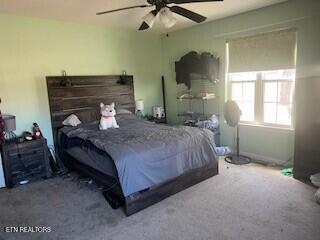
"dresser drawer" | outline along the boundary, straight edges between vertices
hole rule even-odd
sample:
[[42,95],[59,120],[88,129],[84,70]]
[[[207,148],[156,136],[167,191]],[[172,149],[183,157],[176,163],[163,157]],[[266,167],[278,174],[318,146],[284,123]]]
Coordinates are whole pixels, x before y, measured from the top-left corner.
[[34,168],[28,168],[28,170],[26,170],[23,168],[12,170],[11,174],[13,179],[20,179],[19,181],[21,181],[21,179],[38,176],[40,176],[38,177],[46,176],[45,167],[41,165],[36,165],[38,166],[34,166]]
[[12,171],[11,179],[12,177],[12,182],[13,184],[17,184],[21,181],[26,180],[29,176],[26,172],[20,171],[14,171],[13,173]]
[[24,168],[34,168],[40,165],[42,165],[44,166],[46,162],[45,163],[44,155],[43,153],[39,153],[37,154],[33,154],[19,155],[15,155],[11,157],[10,158],[10,169],[13,170]]
[[44,151],[43,147],[40,147],[36,148],[20,148],[12,149],[8,150],[8,155],[10,158],[14,158],[18,156],[23,157],[24,159],[24,157],[28,158],[29,156],[38,155],[43,155],[43,151]]
[[40,179],[44,177],[46,177],[46,173],[45,166],[41,165],[36,165],[31,167],[25,168],[20,165],[20,167],[15,169],[11,170],[11,175],[12,183],[14,184],[18,184],[20,181],[27,180],[31,181]]
[[34,140],[30,141],[26,141],[21,143],[11,143],[6,145],[7,150],[9,151],[14,150],[12,151],[17,151],[17,149],[23,150],[25,149],[29,149],[42,148],[46,143],[46,141],[44,140]]
[[26,168],[32,168],[36,167],[40,165],[44,165],[45,163],[43,159],[43,155],[38,155],[40,156],[30,156],[30,158],[18,158],[20,157],[11,158],[10,164],[10,168],[11,170],[20,169],[25,167]]

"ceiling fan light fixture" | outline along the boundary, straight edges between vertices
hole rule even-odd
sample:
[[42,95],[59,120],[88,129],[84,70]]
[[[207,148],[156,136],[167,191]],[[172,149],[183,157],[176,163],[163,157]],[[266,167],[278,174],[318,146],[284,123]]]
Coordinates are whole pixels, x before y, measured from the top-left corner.
[[169,8],[165,7],[161,9],[159,13],[159,18],[161,22],[166,28],[170,28],[174,26],[176,24],[177,20],[174,16],[173,12],[169,9]]
[[156,16],[151,12],[150,12],[141,19],[151,28],[153,25],[156,19]]

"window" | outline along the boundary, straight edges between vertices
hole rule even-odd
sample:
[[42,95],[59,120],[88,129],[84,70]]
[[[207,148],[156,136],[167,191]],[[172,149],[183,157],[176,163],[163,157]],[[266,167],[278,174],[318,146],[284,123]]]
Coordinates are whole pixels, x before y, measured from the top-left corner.
[[231,99],[237,102],[242,112],[241,121],[246,122],[268,125],[275,125],[292,126],[292,120],[293,98],[295,74],[295,69],[288,69],[284,70],[265,71],[253,72],[228,73],[231,94],[230,95]]
[[237,102],[242,112],[241,119],[241,121],[253,122],[254,120],[255,95],[255,89],[256,73],[254,72],[245,72],[243,73],[234,73],[229,75],[229,79],[232,81],[231,90],[231,99]]
[[228,89],[228,97],[237,102],[242,112],[241,121],[263,125],[271,125],[292,127],[293,102],[296,61],[297,37],[297,33],[295,29],[286,29],[278,31],[264,33],[228,40],[226,44]]
[[268,71],[262,73],[263,89],[263,95],[264,123],[278,124],[283,125],[292,125],[292,118],[293,96],[294,84],[295,74],[295,70],[280,70],[276,71]]

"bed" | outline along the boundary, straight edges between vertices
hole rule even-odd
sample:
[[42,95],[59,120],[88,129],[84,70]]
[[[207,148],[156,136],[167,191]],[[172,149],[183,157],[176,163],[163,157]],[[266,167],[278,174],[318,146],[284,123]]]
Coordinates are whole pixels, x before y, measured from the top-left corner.
[[[103,131],[98,130],[99,106],[99,101],[107,103],[114,100],[118,108],[134,111],[133,76],[126,76],[126,80],[122,81],[121,76],[74,76],[66,78],[62,77],[47,77],[47,82],[52,124],[56,149],[60,159],[68,169],[76,170],[102,184],[117,197],[123,199],[125,214],[130,215],[147,207],[167,197],[206,179],[218,174],[218,161],[215,153],[214,134],[208,130],[189,127],[178,127],[156,124],[138,118],[133,114],[126,113],[117,115],[116,118],[120,128]],[[84,123],[76,127],[61,127],[62,120],[71,113],[76,114]],[[61,84],[62,80],[69,83],[65,86]]]

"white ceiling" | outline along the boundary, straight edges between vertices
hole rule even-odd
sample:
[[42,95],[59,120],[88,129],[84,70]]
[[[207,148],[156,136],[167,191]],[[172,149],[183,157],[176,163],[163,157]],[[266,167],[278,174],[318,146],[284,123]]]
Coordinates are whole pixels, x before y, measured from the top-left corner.
[[[96,12],[141,4],[145,4],[147,0],[0,0],[0,13],[41,18],[60,20],[84,23],[101,25],[126,29],[137,29],[141,24],[141,18],[149,12],[151,8],[142,8],[134,9],[98,16],[97,17]],[[210,21],[221,18],[234,15],[285,1],[287,0],[224,0],[223,2],[203,3],[198,3],[179,5],[191,10],[208,17],[206,21]],[[159,22],[155,23],[154,27],[151,31],[158,33],[165,33],[195,25],[197,24],[185,18],[176,15],[178,22],[173,28],[165,29]]]

